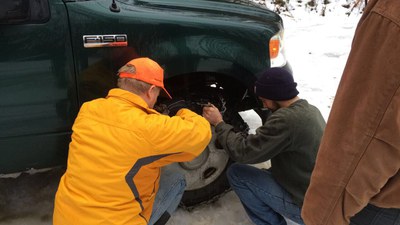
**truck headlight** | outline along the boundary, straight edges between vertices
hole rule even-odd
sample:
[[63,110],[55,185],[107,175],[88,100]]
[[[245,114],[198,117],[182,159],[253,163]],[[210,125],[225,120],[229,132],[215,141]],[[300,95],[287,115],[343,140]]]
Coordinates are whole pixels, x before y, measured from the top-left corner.
[[270,61],[271,67],[281,67],[285,65],[287,61],[284,53],[283,42],[283,30],[281,30],[270,39],[269,44]]

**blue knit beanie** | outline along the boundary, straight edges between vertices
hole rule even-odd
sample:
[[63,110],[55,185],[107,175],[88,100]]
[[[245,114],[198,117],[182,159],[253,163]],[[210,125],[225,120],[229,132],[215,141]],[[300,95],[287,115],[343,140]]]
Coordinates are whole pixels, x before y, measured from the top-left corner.
[[294,80],[292,74],[284,68],[275,67],[277,68],[269,68],[261,72],[258,79],[255,84],[255,94],[266,99],[278,101],[288,100],[296,97],[299,93],[296,88],[297,84]]

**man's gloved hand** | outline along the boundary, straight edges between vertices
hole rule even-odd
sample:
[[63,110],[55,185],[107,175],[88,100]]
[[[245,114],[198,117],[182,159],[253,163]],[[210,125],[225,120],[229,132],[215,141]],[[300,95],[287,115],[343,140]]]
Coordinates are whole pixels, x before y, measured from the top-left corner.
[[175,100],[171,100],[168,102],[166,104],[169,112],[168,113],[169,116],[175,116],[178,111],[183,108],[187,108],[187,105],[185,100],[181,99],[177,99]]

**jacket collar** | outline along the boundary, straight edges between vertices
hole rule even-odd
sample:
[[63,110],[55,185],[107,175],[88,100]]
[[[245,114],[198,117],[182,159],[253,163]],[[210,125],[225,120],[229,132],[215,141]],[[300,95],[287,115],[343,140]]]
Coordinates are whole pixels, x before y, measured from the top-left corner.
[[115,88],[110,90],[106,98],[114,97],[115,98],[121,99],[129,103],[138,108],[140,108],[150,114],[151,113],[160,114],[160,113],[153,109],[149,108],[146,102],[138,95],[123,89],[117,88]]

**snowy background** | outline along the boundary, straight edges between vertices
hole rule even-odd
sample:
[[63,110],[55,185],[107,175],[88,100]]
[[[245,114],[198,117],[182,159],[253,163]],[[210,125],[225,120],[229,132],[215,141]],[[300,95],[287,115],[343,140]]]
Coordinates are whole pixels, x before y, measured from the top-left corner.
[[[355,28],[360,17],[360,8],[355,8],[350,15],[345,15],[351,9],[342,7],[348,2],[336,0],[325,6],[321,5],[313,8],[307,7],[300,0],[292,1],[291,5],[288,5],[289,11],[281,12],[285,27],[285,44],[286,54],[294,72],[294,76],[300,92],[300,97],[306,99],[320,109],[325,119],[327,120],[334,97],[350,48]],[[0,174],[0,225],[51,225],[54,196],[62,170],[55,170],[31,174],[24,173],[15,178],[9,178]],[[197,207],[190,211],[179,208],[169,221],[168,225],[252,225],[236,195],[231,191],[215,202]],[[241,114],[253,130],[262,124],[254,112],[249,111]],[[325,7],[325,16],[321,17],[321,7]]]

